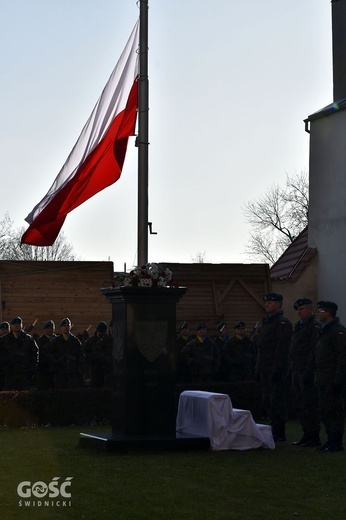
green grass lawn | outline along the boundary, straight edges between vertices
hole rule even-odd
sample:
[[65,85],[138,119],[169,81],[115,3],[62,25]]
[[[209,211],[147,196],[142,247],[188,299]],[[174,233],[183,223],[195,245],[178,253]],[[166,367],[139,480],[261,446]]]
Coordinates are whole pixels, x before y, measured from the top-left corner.
[[[312,449],[291,446],[291,442],[300,438],[300,427],[294,422],[288,424],[288,441],[277,445],[275,450],[262,450],[211,452],[171,452],[111,453],[79,447],[79,432],[105,431],[100,428],[53,428],[5,429],[0,431],[2,474],[0,492],[1,515],[5,520],[22,519],[149,520],[213,520],[234,519],[275,520],[300,518],[304,520],[346,520],[346,452],[332,454],[317,452]],[[50,483],[53,477],[61,477],[60,481],[72,476],[70,506],[20,506],[17,485],[23,481]]]

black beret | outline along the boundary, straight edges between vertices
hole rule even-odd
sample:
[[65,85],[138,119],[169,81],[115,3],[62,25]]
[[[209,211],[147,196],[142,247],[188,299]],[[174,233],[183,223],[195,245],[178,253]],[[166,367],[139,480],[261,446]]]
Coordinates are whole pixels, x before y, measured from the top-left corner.
[[263,300],[266,302],[267,301],[277,301],[281,302],[283,301],[283,297],[281,294],[273,293],[269,293],[263,296]]
[[10,325],[9,323],[5,321],[5,322],[0,323],[0,329],[9,329]]
[[330,310],[335,312],[335,314],[338,309],[338,305],[336,303],[329,301],[321,301],[317,302],[317,308],[320,309],[330,309]]
[[22,321],[21,317],[17,316],[18,317],[14,317],[11,321],[11,324],[21,324],[22,322]]
[[184,321],[180,324],[179,331],[181,331],[183,329],[188,328],[188,323],[185,321]]
[[99,332],[107,332],[107,325],[104,321],[100,321],[102,322],[99,322],[96,328],[96,331]]
[[216,330],[220,332],[222,332],[226,326],[226,323],[224,322],[222,322],[218,324]]
[[245,322],[241,321],[239,322],[238,322],[234,325],[234,329],[246,328],[245,327]]
[[294,304],[294,309],[296,310],[300,307],[306,305],[312,305],[312,300],[308,298],[300,298],[302,299],[298,299]]
[[71,325],[71,323],[70,319],[66,317],[66,318],[63,319],[60,323],[60,327],[64,326],[65,325]]
[[43,329],[50,328],[55,328],[55,324],[53,320],[49,320],[44,324]]
[[196,331],[203,329],[207,328],[206,327],[206,326],[203,322],[199,322],[201,323],[198,323],[196,327]]

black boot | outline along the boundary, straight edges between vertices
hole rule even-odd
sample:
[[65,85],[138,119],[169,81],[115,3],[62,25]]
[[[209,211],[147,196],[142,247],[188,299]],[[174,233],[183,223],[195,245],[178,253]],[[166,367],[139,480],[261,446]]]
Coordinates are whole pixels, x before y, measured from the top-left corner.
[[314,448],[318,451],[324,452],[325,451],[330,447],[331,443],[331,439],[328,435],[328,438],[326,442],[322,445],[318,447]]
[[302,437],[299,441],[295,441],[291,443],[293,444],[291,445],[300,446],[304,444],[310,440],[309,433],[305,431],[304,432]]
[[322,445],[321,444],[321,443],[318,430],[317,432],[309,432],[308,436],[308,440],[304,443],[301,444],[302,447],[309,447],[316,448]]
[[342,440],[343,436],[343,432],[336,432],[331,435],[330,440],[330,444],[326,448],[324,451],[331,452],[336,452],[343,451]]
[[281,423],[272,426],[272,431],[273,439],[275,443],[280,442],[286,441],[285,428],[285,423]]

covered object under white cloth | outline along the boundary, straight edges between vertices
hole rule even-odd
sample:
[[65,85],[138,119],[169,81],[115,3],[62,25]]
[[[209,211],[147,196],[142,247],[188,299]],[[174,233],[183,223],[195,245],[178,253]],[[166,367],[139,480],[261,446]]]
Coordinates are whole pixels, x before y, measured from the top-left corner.
[[271,427],[267,425],[256,424],[249,410],[233,409],[231,401],[227,394],[215,393],[200,391],[185,391],[180,394],[176,426],[176,436],[179,438],[191,436],[210,437],[211,449],[216,450],[245,450],[263,447],[264,448],[274,449],[275,445],[272,435]]

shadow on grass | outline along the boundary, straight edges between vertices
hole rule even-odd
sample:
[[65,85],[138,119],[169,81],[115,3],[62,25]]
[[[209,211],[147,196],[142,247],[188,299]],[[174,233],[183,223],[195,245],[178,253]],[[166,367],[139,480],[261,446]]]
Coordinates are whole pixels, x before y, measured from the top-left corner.
[[[292,446],[291,442],[300,436],[299,426],[291,421],[287,427],[288,441],[277,445],[275,450],[261,450],[210,452],[168,452],[112,453],[96,451],[78,447],[80,428],[41,428],[7,429],[0,431],[2,451],[2,483],[0,494],[3,516],[7,520],[22,518],[48,519],[139,520],[173,520],[274,519],[345,520],[345,508],[346,461],[344,452],[333,454],[317,452],[313,449]],[[53,477],[60,477],[61,482],[67,477],[73,477],[71,488],[71,505],[67,507],[57,506],[19,506],[17,487],[21,481],[50,483]],[[90,432],[104,431],[104,427],[82,429]]]

